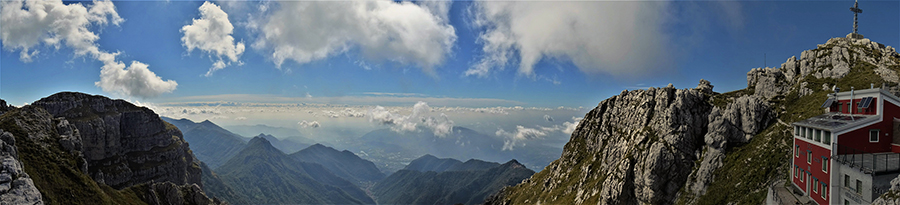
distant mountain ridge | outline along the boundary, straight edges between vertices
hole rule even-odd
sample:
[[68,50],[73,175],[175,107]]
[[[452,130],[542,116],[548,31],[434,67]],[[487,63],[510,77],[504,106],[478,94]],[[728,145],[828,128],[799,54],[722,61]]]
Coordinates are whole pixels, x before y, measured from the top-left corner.
[[264,138],[270,142],[274,146],[280,150],[285,153],[293,153],[310,146],[310,144],[303,143],[295,141],[291,139],[280,139],[270,134],[260,133],[261,134],[254,136]]
[[446,157],[458,159],[471,159],[476,158],[491,161],[505,161],[515,158],[521,160],[525,165],[534,166],[538,170],[559,156],[561,149],[537,144],[532,145],[527,149],[502,150],[504,143],[501,139],[495,136],[486,135],[464,127],[455,126],[450,134],[446,136],[436,136],[431,132],[396,132],[390,129],[378,129],[365,134],[351,145],[356,153],[364,153],[360,156],[373,162],[385,172],[390,173],[402,169],[411,161],[425,154],[440,157]]
[[323,166],[334,174],[345,179],[349,180],[355,184],[360,185],[364,183],[377,182],[386,176],[370,161],[364,160],[351,152],[346,150],[342,151],[337,151],[336,149],[319,144],[315,144],[304,149],[291,154],[289,156],[299,161],[304,162],[316,163]]
[[472,159],[464,163],[454,159],[439,159],[430,155],[426,155],[413,161],[407,169],[397,171],[375,185],[372,189],[379,204],[480,204],[489,196],[496,193],[503,187],[514,185],[531,176],[534,172],[514,160],[502,164]]
[[194,154],[199,160],[206,163],[209,167],[214,169],[220,166],[246,146],[246,144],[239,135],[233,133],[207,120],[197,123],[187,119],[181,119],[177,120],[166,117],[160,117],[164,120],[176,126],[182,131],[184,138],[191,146]]
[[246,147],[220,167],[216,171],[225,183],[234,189],[237,193],[253,203],[276,204],[292,203],[331,204],[371,204],[375,201],[368,197],[365,192],[352,183],[333,174],[321,165],[317,164],[297,161],[276,148],[267,140],[261,137],[255,137],[249,141]]

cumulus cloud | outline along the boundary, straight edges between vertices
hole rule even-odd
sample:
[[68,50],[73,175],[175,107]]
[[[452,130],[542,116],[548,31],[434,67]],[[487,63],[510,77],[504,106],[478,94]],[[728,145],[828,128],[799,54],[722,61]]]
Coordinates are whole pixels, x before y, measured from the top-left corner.
[[126,68],[124,63],[117,61],[107,60],[103,60],[104,65],[101,69],[100,81],[94,83],[105,91],[122,94],[129,96],[148,97],[156,97],[162,93],[171,92],[177,87],[177,82],[170,80],[165,81],[148,69],[148,65],[137,61],[132,61],[131,65]]
[[498,129],[495,133],[495,135],[505,138],[504,144],[502,150],[513,150],[515,146],[524,146],[526,140],[541,138],[547,135],[546,131],[533,128],[527,128],[521,125],[517,125],[517,129],[513,132],[509,132],[502,129]]
[[410,2],[395,2],[387,0],[376,1],[294,1],[278,2],[282,6],[261,20],[265,23],[249,23],[257,26],[260,34],[253,47],[267,53],[279,69],[286,59],[302,64],[336,55],[357,48],[367,60],[386,60],[400,63],[417,65],[426,73],[435,75],[434,67],[442,63],[456,40],[455,29],[443,18],[447,14],[435,15],[449,11],[438,4],[434,7],[418,5]]
[[39,52],[36,47],[43,45],[59,48],[65,46],[73,50],[75,56],[89,56],[105,64],[101,67],[100,81],[94,83],[104,91],[138,97],[155,97],[163,93],[172,92],[177,86],[177,82],[170,80],[165,81],[149,70],[147,65],[134,60],[127,68],[123,62],[115,60],[120,52],[112,53],[101,50],[95,42],[99,40],[99,36],[88,28],[92,26],[102,27],[109,24],[118,25],[125,21],[116,12],[114,4],[110,1],[94,1],[89,5],[85,6],[80,3],[71,3],[67,5],[58,0],[52,1],[29,1],[13,0],[0,2],[0,40],[2,40],[4,49],[11,51],[20,50],[20,60],[24,62],[31,62]]
[[572,120],[574,121],[570,122],[564,122],[562,126],[563,126],[562,130],[561,131],[566,134],[572,134],[579,124],[583,118],[579,118],[573,117]]
[[303,128],[316,128],[320,127],[320,123],[316,121],[309,122],[305,120],[301,120],[303,121],[298,122],[298,125]]
[[544,119],[549,122],[553,122],[554,120],[551,116],[547,115],[544,115]]
[[453,130],[454,123],[448,116],[441,112],[437,117],[429,116],[432,110],[426,103],[420,101],[414,105],[410,115],[405,115],[395,114],[381,106],[377,106],[369,110],[367,114],[369,121],[378,124],[391,126],[391,129],[396,132],[408,132],[417,131],[420,126],[431,130],[435,136],[442,137],[448,136]]
[[473,4],[473,26],[486,30],[478,36],[478,43],[482,44],[483,57],[465,72],[465,76],[488,77],[493,70],[503,69],[517,59],[519,75],[534,77],[534,65],[542,59],[551,58],[562,60],[570,60],[584,73],[602,73],[620,76],[631,76],[645,74],[657,70],[668,61],[667,54],[669,36],[663,32],[663,25],[667,20],[666,2],[585,2],[502,1],[484,1]]
[[[228,18],[228,14],[215,4],[206,1],[199,7],[200,15],[200,19],[193,19],[192,24],[182,27],[181,31],[184,35],[181,39],[183,46],[187,48],[188,52],[198,49],[206,52],[217,57],[217,59],[209,70],[205,75],[210,76],[214,72],[228,66],[232,63],[240,63],[239,59],[245,48],[244,42],[233,43],[235,40],[232,34],[234,27]],[[226,63],[224,57],[231,61]]]
[[[494,134],[504,138],[504,145],[502,150],[513,150],[517,146],[524,146],[526,140],[541,138],[551,133],[558,131],[567,134],[572,134],[577,127],[577,126],[583,118],[572,117],[572,121],[563,122],[562,125],[556,125],[548,127],[540,126],[539,125],[534,128],[525,127],[521,125],[517,125],[517,129],[514,131],[506,131],[500,127]],[[550,116],[545,115],[545,119]]]

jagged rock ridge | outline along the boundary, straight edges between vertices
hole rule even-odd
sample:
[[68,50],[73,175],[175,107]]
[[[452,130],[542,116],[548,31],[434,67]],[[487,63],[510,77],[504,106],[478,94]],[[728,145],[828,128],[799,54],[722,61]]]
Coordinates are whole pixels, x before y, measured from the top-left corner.
[[84,157],[87,162],[87,173],[96,181],[119,189],[150,181],[163,182],[172,182],[176,184],[201,184],[199,162],[194,161],[191,151],[177,128],[161,120],[159,116],[148,108],[135,106],[123,100],[113,100],[105,97],[71,92],[61,92],[34,102],[33,105],[41,107],[54,116],[67,118],[80,131]]
[[[15,204],[25,203],[70,204],[217,204],[222,202],[209,199],[202,190],[199,183],[192,183],[189,176],[179,177],[166,177],[171,176],[190,175],[185,170],[190,169],[192,164],[184,164],[179,173],[160,173],[142,182],[140,176],[127,180],[136,186],[122,187],[118,190],[92,179],[85,149],[92,143],[83,141],[82,133],[106,133],[105,137],[117,137],[107,133],[109,127],[99,126],[78,128],[79,121],[90,121],[98,116],[96,112],[115,101],[99,96],[88,96],[93,99],[78,102],[66,102],[57,98],[54,104],[67,104],[82,108],[94,108],[94,112],[89,112],[85,109],[66,112],[70,118],[53,116],[41,106],[31,105],[20,108],[9,108],[0,118],[0,128],[9,132],[0,132],[3,139],[2,151],[19,160],[23,171],[14,176],[13,188],[21,188],[24,180],[30,176],[37,191],[37,202],[20,201],[22,197],[35,198],[20,190],[7,192],[20,195],[2,197],[3,203],[9,202]],[[142,139],[133,139],[137,131],[151,131],[150,133],[174,133],[180,135],[177,129],[171,130],[169,126],[163,125],[163,129],[151,130],[129,127],[135,123],[129,120],[146,119],[148,115],[157,116],[152,113],[128,113],[124,114],[106,110],[103,114],[107,120],[113,119],[122,121],[106,121],[102,123],[122,125],[117,132],[123,135],[129,135],[130,140],[140,142]],[[140,169],[157,169],[157,173],[170,171],[164,166],[174,164],[163,161],[146,160],[138,162],[132,160],[130,165],[139,167],[135,173],[146,173]],[[190,151],[182,141],[169,143],[185,148],[186,152],[177,153],[193,162]],[[119,109],[142,110],[126,102],[119,100]],[[68,95],[71,101],[89,95],[78,93],[62,93],[57,95]],[[136,147],[140,150],[158,151],[152,147],[158,144],[143,144],[152,148]],[[177,190],[173,192],[162,192],[160,188]],[[173,135],[168,138],[174,142],[178,135]],[[172,158],[172,160],[188,161],[183,158]],[[124,154],[134,154],[125,149]],[[108,116],[124,116],[117,119]],[[154,155],[143,151],[142,155]],[[118,149],[114,147],[106,150]],[[156,122],[161,122],[157,117]]]
[[[747,89],[722,94],[712,93],[710,82],[702,80],[696,89],[677,90],[671,87],[623,92],[602,102],[584,118],[564,149],[563,155],[544,170],[514,187],[506,189],[489,200],[488,204],[583,203],[626,204],[642,203],[659,204],[673,204],[677,198],[685,203],[721,203],[730,202],[760,203],[765,195],[764,191],[733,193],[738,190],[765,190],[766,182],[787,174],[786,156],[789,151],[790,126],[785,125],[802,118],[816,115],[822,109],[814,109],[834,85],[849,90],[851,86],[861,89],[884,84],[885,88],[898,95],[900,59],[894,48],[863,39],[834,38],[814,49],[802,52],[800,60],[793,56],[779,68],[756,68],[747,73]],[[766,166],[751,179],[735,179],[731,171],[749,163]],[[717,190],[714,197],[707,197],[711,186],[723,183],[718,180],[728,181],[729,185],[716,185],[721,188],[730,187],[735,191]],[[766,141],[751,147],[744,147],[762,133]],[[727,160],[728,152],[739,152],[738,158]],[[757,155],[764,151],[767,156]],[[758,162],[752,160],[775,160]]]

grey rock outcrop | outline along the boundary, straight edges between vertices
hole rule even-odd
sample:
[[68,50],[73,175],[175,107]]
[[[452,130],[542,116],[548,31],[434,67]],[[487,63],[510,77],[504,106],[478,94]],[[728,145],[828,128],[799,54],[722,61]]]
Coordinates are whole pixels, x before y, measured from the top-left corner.
[[772,68],[755,68],[747,73],[747,88],[754,88],[754,94],[768,98],[771,98],[786,93],[790,88],[790,84],[787,83],[785,74],[780,69]]
[[900,57],[894,48],[865,39],[837,38],[833,38],[828,40],[825,44],[818,45],[816,49],[803,51],[800,59],[792,57],[782,64],[780,69],[785,75],[791,84],[799,82],[809,74],[816,78],[830,78],[839,79],[845,77],[850,71],[851,66],[860,62],[868,63],[877,66],[876,71],[883,77],[885,81],[898,83],[900,80],[896,75],[889,75],[892,71],[886,68],[899,63],[895,60]]
[[[603,101],[594,109],[587,113],[565,147],[562,156],[544,169],[545,177],[531,177],[517,186],[532,187],[524,195],[532,197],[518,202],[531,204],[548,203],[562,203],[568,199],[577,204],[595,203],[610,204],[635,204],[639,203],[660,204],[672,204],[677,194],[687,180],[696,159],[695,153],[702,143],[705,129],[712,106],[706,102],[709,96],[701,89],[678,89],[667,87],[644,90],[624,91],[620,94]],[[501,199],[505,197],[493,197],[489,203],[500,204],[517,203]],[[564,200],[546,193],[557,193],[568,198]]]
[[43,204],[42,196],[30,177],[24,170],[24,167],[18,159],[17,149],[15,146],[15,138],[11,133],[0,130],[0,204]]
[[16,108],[14,107],[6,104],[8,103],[4,100],[0,99],[0,115],[1,115],[7,111],[11,110]]
[[714,93],[713,90],[714,86],[707,80],[703,79],[701,79],[697,87],[695,88],[697,89],[704,93],[708,94],[712,94]]
[[723,160],[725,156],[725,150],[729,147],[739,146],[744,144],[774,121],[775,115],[772,111],[764,98],[753,95],[751,96],[743,96],[736,99],[723,110],[716,107],[711,112],[708,117],[708,131],[704,137],[705,147],[701,162],[698,169],[691,173],[690,181],[684,186],[695,196],[699,196],[705,194],[708,186],[712,180],[714,171],[723,165]]
[[874,201],[873,201],[872,205],[900,205],[900,176],[897,177],[890,181],[891,187],[887,192],[883,194]]
[[183,185],[179,185],[169,182],[158,182],[148,185],[148,193],[147,197],[144,201],[151,205],[182,204],[200,205],[219,204],[223,204],[221,201],[209,199],[197,184]]
[[[83,150],[83,156],[87,163],[87,174],[97,182],[119,189],[149,181],[170,182],[177,184],[201,184],[199,162],[195,161],[187,144],[183,139],[181,132],[173,126],[161,120],[157,114],[146,108],[133,105],[123,100],[114,100],[104,97],[71,92],[61,92],[34,102],[33,105],[41,107],[54,116],[66,118],[80,133],[80,139],[70,139],[64,136],[61,142],[65,148],[72,150]],[[71,133],[66,129],[62,129],[63,133]]]

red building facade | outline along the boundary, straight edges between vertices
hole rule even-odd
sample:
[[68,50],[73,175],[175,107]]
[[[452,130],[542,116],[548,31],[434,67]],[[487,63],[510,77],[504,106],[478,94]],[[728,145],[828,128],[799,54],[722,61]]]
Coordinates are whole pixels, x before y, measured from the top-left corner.
[[900,99],[885,90],[875,88],[871,89],[830,94],[822,106],[826,113],[794,123],[791,181],[796,189],[817,204],[846,204],[870,203],[888,184],[879,178],[896,177],[900,167],[900,152],[900,138],[894,139],[894,128],[900,126]]

